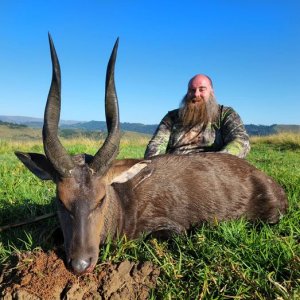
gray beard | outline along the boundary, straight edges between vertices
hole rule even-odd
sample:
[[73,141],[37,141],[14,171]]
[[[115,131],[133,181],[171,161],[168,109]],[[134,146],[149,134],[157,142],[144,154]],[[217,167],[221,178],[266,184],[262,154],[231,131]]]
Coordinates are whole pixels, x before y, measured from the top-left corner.
[[185,95],[181,102],[179,110],[179,117],[181,122],[183,126],[192,127],[196,125],[202,125],[203,128],[206,128],[207,125],[216,121],[218,116],[219,110],[219,106],[214,96],[210,94],[209,100],[205,102],[203,101],[199,103],[193,103],[192,100]]

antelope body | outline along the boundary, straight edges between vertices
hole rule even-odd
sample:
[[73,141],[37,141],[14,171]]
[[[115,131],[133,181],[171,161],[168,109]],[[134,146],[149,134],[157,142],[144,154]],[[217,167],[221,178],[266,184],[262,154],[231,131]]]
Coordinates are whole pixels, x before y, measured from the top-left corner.
[[249,220],[261,220],[275,224],[287,209],[287,200],[283,189],[268,176],[244,160],[228,154],[214,153],[206,153],[190,155],[162,155],[149,160],[135,159],[116,160],[120,138],[118,104],[114,81],[114,68],[118,43],[117,41],[112,52],[107,69],[105,96],[105,106],[108,135],[103,145],[94,156],[84,154],[69,156],[57,137],[61,98],[60,67],[52,40],[49,34],[53,73],[52,80],[45,110],[43,133],[44,154],[15,152],[17,156],[32,173],[44,180],[52,180],[56,183],[58,214],[63,233],[67,259],[74,271],[79,274],[92,271],[98,260],[99,245],[103,244],[108,236],[114,237],[118,234],[125,234],[132,239],[143,233],[181,233],[193,226],[206,221],[234,219],[244,217]]

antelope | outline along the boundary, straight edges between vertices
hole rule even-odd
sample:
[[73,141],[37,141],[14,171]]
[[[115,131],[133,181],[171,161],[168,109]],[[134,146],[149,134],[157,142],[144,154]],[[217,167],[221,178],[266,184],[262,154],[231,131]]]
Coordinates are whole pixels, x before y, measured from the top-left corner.
[[205,153],[186,155],[161,155],[148,160],[138,159],[130,159],[116,160],[120,141],[119,111],[114,76],[118,39],[115,44],[107,66],[105,90],[105,110],[108,133],[104,143],[94,156],[86,154],[69,155],[58,138],[58,123],[60,118],[61,98],[61,76],[59,62],[52,39],[49,33],[50,50],[52,63],[52,79],[45,109],[43,131],[43,143],[45,155],[34,153],[15,152],[16,155],[30,171],[42,180],[52,180],[56,185],[56,197],[58,218],[63,232],[66,257],[68,263],[73,272],[80,274],[93,271],[98,259],[99,248],[107,238],[125,234],[130,239],[138,237],[142,234],[156,233],[166,235],[183,233],[191,227],[202,223],[243,218],[250,221],[259,220],[270,223],[276,223],[288,207],[286,196],[283,189],[271,178],[244,160],[228,154],[218,153]]

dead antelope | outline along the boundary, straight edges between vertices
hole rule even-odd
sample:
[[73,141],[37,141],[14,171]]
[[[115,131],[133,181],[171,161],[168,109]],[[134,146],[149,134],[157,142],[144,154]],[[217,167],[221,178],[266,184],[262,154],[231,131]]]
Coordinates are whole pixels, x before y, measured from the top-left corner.
[[53,71],[52,80],[44,115],[43,140],[45,154],[15,152],[17,156],[27,168],[42,180],[53,180],[57,188],[58,215],[63,233],[67,259],[75,273],[81,273],[93,271],[98,259],[99,245],[103,244],[108,236],[114,237],[118,234],[126,234],[128,238],[136,238],[142,233],[169,232],[181,233],[193,226],[205,221],[226,220],[244,217],[249,220],[261,220],[274,224],[287,209],[287,200],[283,189],[269,177],[245,161],[229,154],[209,153],[190,155],[164,155],[146,161],[134,159],[116,160],[120,139],[118,103],[114,80],[114,71],[118,42],[116,42],[107,67],[105,95],[105,106],[108,135],[103,145],[94,156],[83,154],[72,156],[68,154],[58,139],[58,124],[60,116],[61,98],[61,78],[59,62],[51,37],[49,37]]

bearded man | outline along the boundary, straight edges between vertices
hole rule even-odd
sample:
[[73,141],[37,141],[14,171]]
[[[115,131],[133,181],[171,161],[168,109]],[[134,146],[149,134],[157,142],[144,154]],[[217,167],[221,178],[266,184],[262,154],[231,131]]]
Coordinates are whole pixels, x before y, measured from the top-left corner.
[[250,150],[250,142],[244,126],[240,117],[231,107],[227,107],[218,104],[215,98],[211,79],[207,76],[202,74],[198,74],[189,81],[188,90],[181,103],[180,108],[168,112],[162,120],[147,147],[145,154],[145,158],[149,158],[163,153],[178,154],[183,154],[203,152],[217,152],[228,153],[244,159]]

